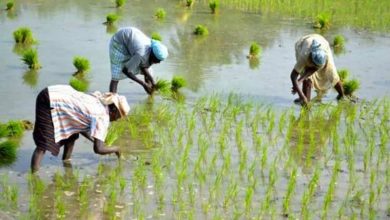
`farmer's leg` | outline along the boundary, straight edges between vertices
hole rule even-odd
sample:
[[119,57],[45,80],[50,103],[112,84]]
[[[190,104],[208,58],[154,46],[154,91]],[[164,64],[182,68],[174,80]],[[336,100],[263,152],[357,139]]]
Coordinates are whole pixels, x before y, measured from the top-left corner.
[[33,153],[31,161],[31,170],[33,173],[39,170],[40,164],[41,161],[45,152],[44,150],[36,148]]
[[338,93],[337,100],[339,100],[343,98],[344,97],[344,93],[343,88],[341,81],[338,81],[334,87]]
[[104,146],[104,144],[101,140],[95,139],[94,142],[94,152],[97,154],[103,155],[108,154],[114,153],[116,154],[119,159],[121,155],[118,147],[111,147],[109,148]]
[[63,156],[62,160],[69,160],[73,151],[73,148],[76,140],[78,139],[79,135],[80,134],[73,134],[73,135],[69,137],[66,141],[64,145],[64,149]]
[[307,99],[307,101],[310,101],[311,99],[311,95],[312,81],[309,79],[307,79],[303,81],[302,90]]

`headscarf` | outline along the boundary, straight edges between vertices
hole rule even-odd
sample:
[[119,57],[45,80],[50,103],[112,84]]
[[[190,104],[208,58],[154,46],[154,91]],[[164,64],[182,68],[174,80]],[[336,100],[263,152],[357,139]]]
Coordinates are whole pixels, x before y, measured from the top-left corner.
[[321,45],[317,40],[313,39],[310,50],[311,50],[311,56],[312,60],[315,65],[320,67],[324,65],[326,63],[327,57],[326,51],[324,49],[320,48]]
[[165,60],[168,56],[168,50],[166,46],[164,45],[159,41],[152,39],[151,41],[151,45],[152,51],[156,58],[160,60],[161,61]]
[[130,107],[125,96],[119,95],[116,93],[107,92],[102,94],[101,92],[97,91],[95,91],[92,95],[99,99],[102,104],[107,106],[111,104],[114,104],[119,111],[121,117],[125,117],[128,113],[130,111]]

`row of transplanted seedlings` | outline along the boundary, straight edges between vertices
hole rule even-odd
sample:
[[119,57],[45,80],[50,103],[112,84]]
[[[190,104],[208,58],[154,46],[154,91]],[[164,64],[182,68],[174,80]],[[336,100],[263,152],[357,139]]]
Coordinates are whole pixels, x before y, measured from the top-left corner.
[[[138,161],[125,161],[114,168],[100,163],[95,174],[81,176],[78,172],[62,174],[58,172],[54,174],[52,183],[46,184],[34,176],[29,177],[30,194],[29,201],[29,212],[20,211],[20,216],[39,218],[68,218],[72,217],[93,218],[105,217],[114,218],[185,218],[189,219],[208,218],[224,219],[233,217],[242,218],[278,218],[282,216],[306,219],[318,217],[325,218],[382,218],[390,213],[388,197],[390,180],[389,161],[389,119],[390,103],[388,99],[354,104],[344,103],[314,106],[310,111],[291,109],[276,111],[268,106],[258,106],[242,100],[238,96],[232,95],[225,100],[217,95],[201,99],[192,106],[168,102],[148,104],[134,108],[129,119],[114,124],[113,132],[119,133],[117,143],[128,143],[122,147],[126,155],[129,139],[142,145],[144,153],[140,153]],[[17,210],[18,189],[2,182],[1,196],[5,202],[1,205],[6,210]]]

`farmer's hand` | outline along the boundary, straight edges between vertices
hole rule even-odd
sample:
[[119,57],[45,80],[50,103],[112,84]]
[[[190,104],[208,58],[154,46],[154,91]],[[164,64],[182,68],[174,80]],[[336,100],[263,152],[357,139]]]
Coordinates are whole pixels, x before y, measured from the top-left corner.
[[154,90],[153,87],[152,87],[145,83],[143,86],[145,91],[150,95],[152,94]]

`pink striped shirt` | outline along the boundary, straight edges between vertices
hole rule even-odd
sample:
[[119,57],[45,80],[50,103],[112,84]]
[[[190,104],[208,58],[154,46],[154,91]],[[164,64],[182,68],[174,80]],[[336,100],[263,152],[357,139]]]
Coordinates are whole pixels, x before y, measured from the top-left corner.
[[104,105],[94,96],[74,90],[71,86],[67,85],[48,86],[49,95],[50,99],[51,113],[54,129],[55,143],[68,138],[73,134],[83,132],[89,133],[93,137],[105,142],[105,140],[109,125],[109,115],[108,108]]

